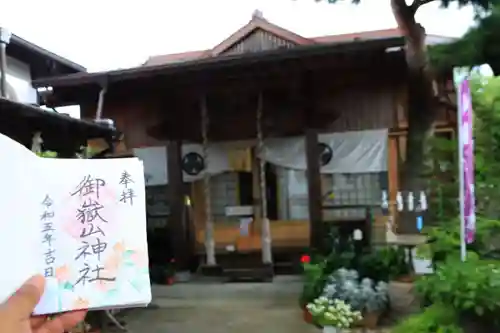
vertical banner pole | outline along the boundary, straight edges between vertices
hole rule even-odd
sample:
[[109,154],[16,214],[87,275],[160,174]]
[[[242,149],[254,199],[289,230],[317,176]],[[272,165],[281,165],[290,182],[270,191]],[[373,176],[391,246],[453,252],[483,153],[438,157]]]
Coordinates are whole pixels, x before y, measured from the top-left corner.
[[464,167],[463,142],[463,136],[462,115],[463,111],[462,98],[462,83],[466,78],[465,69],[461,68],[454,68],[453,74],[453,78],[456,90],[457,106],[457,122],[458,128],[457,139],[458,145],[458,165],[459,193],[460,221],[460,254],[462,262],[466,260],[467,252],[465,238],[465,229],[464,206]]
[[485,64],[474,68],[471,71],[467,68],[454,68],[453,76],[457,94],[457,104],[458,110],[457,114],[458,126],[459,170],[460,200],[461,244],[461,257],[462,261],[466,261],[467,251],[466,245],[474,242],[476,226],[475,205],[474,180],[475,171],[474,168],[474,148],[473,125],[473,115],[471,89],[469,78],[472,73],[477,73],[481,77],[491,76],[492,71],[489,65]]

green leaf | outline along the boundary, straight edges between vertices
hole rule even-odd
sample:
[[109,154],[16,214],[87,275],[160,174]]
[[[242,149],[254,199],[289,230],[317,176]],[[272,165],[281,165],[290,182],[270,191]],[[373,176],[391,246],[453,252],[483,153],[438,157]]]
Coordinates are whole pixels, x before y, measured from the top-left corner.
[[484,311],[483,307],[479,306],[476,306],[475,309],[476,314],[480,316],[483,316],[484,315]]
[[129,281],[130,285],[138,292],[140,292],[142,290],[141,283],[136,280],[133,280]]
[[63,285],[63,289],[65,290],[69,290],[73,291],[74,287],[73,289],[73,285],[69,282],[65,282]]
[[133,250],[125,250],[123,254],[123,257],[126,259],[130,259],[130,257],[136,252]]
[[473,301],[466,301],[464,302],[462,307],[465,309],[470,309],[474,307],[475,305]]
[[114,288],[115,289],[112,289],[107,292],[107,296],[111,297],[115,297],[118,293],[119,292],[118,289]]

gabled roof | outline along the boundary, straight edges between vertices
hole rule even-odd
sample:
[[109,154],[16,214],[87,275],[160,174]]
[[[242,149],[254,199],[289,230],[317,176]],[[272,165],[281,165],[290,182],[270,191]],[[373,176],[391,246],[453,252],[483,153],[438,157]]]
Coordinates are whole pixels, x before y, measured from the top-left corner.
[[[254,32],[258,30],[262,30],[277,37],[296,45],[304,45],[334,43],[340,43],[369,40],[404,37],[402,32],[397,28],[358,32],[354,33],[331,35],[307,38],[288,30],[274,24],[265,19],[260,11],[255,11],[250,21],[227,38],[211,49],[186,52],[180,53],[152,56],[147,59],[143,66],[154,66],[194,60],[221,55],[225,51],[244,40]],[[432,35],[428,35],[428,44],[443,43],[450,42],[454,38]]]
[[143,65],[146,66],[153,66],[186,61],[209,57],[218,56],[235,45],[241,42],[255,31],[262,30],[277,37],[297,45],[305,45],[331,43],[337,43],[386,38],[402,37],[402,33],[397,28],[336,35],[332,35],[309,38],[304,37],[274,24],[265,19],[259,11],[255,11],[250,21],[245,25],[213,48],[208,50],[202,50],[154,56],[149,57]]
[[276,36],[282,39],[298,45],[303,45],[314,44],[315,41],[301,36],[281,27],[271,23],[264,18],[260,12],[256,11],[251,19],[248,23],[212,49],[206,53],[209,56],[216,56],[227,50],[232,46],[242,41],[253,32],[260,29]]

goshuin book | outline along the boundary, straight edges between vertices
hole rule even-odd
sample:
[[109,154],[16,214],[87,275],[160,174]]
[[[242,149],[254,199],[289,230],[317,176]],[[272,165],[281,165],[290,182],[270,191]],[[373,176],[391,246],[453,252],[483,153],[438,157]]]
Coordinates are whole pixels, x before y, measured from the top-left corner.
[[42,273],[46,279],[46,290],[35,310],[35,314],[47,314],[82,309],[98,309],[145,306],[151,301],[147,247],[144,174],[142,162],[135,158],[104,159],[100,160],[42,158],[6,136],[0,134],[1,169],[0,184],[4,188],[0,194],[0,208],[3,213],[0,222],[0,260],[3,264],[3,273],[0,278],[0,303],[6,299],[31,276]]

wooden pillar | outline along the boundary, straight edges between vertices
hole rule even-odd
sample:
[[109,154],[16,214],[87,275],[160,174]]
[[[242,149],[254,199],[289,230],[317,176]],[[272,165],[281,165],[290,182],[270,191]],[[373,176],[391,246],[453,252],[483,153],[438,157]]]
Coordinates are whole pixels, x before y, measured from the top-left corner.
[[189,247],[184,218],[184,199],[183,177],[181,165],[181,141],[170,141],[167,146],[168,187],[170,203],[170,215],[168,221],[168,229],[170,233],[170,238],[171,250],[176,261],[176,269],[185,271],[188,267],[188,260],[187,255]]
[[319,155],[320,157],[318,142],[318,131],[311,129],[307,129],[305,135],[305,144],[306,156],[307,172],[306,172],[308,184],[308,199],[310,231],[310,248],[320,248],[322,243],[322,228],[323,224],[322,213],[322,204],[321,185],[320,170]]
[[318,115],[316,111],[317,105],[314,83],[311,73],[307,71],[302,74],[300,85],[300,96],[305,126],[305,137],[306,171],[306,175],[308,183],[308,203],[310,230],[310,247],[315,248],[320,250],[323,242],[323,233],[322,195],[320,171],[320,154],[318,142],[318,132],[316,129],[319,122],[317,118]]

